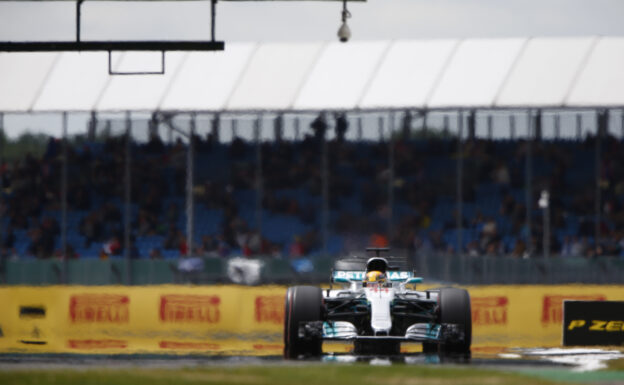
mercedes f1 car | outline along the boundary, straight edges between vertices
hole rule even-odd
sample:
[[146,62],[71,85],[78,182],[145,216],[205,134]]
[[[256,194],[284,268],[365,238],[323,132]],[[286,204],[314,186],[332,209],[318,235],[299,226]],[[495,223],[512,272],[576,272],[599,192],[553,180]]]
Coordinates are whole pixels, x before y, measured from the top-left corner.
[[284,354],[285,358],[297,358],[301,356],[321,356],[323,341],[353,341],[355,354],[399,354],[401,342],[422,342],[424,352],[455,353],[470,353],[472,331],[470,297],[466,290],[451,287],[420,291],[407,289],[423,281],[411,272],[389,265],[387,258],[380,257],[380,252],[388,250],[375,248],[376,256],[367,260],[364,270],[332,270],[331,283],[343,285],[340,289],[323,289],[311,286],[296,286],[288,288],[285,299]]

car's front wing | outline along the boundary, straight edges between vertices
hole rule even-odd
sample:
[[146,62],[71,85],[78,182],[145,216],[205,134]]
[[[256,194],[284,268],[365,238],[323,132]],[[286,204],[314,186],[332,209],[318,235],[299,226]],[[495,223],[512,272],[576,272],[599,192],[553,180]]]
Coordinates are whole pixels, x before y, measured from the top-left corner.
[[463,341],[465,337],[463,326],[458,324],[416,323],[407,328],[405,335],[360,335],[354,325],[348,322],[338,321],[316,321],[312,322],[301,322],[299,330],[299,337],[306,339],[316,339],[340,341],[372,340],[383,341],[422,342],[432,342],[436,343],[447,342]]

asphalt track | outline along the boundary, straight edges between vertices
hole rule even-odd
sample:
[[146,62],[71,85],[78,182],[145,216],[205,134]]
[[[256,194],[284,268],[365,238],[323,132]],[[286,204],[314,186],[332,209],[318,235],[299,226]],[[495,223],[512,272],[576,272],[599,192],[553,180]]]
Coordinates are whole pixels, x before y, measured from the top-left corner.
[[616,349],[554,349],[510,349],[500,352],[474,352],[469,356],[446,356],[435,354],[413,353],[391,356],[357,356],[346,353],[334,354],[326,354],[319,358],[300,360],[285,360],[280,356],[271,355],[263,356],[211,355],[164,355],[142,354],[106,355],[63,354],[0,354],[0,371],[32,369],[47,370],[68,370],[147,368],[172,369],[216,366],[295,365],[321,365],[333,363],[366,363],[374,365],[464,365],[477,367],[524,371],[529,370],[564,369],[573,373],[589,372],[604,368],[608,360],[624,358],[624,352]]

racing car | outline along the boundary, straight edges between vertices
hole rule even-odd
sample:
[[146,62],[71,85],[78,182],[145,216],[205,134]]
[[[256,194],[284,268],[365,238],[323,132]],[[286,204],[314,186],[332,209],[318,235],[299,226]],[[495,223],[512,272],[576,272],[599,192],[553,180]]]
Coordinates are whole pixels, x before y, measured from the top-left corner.
[[[384,354],[391,355],[400,353],[400,342],[421,342],[425,353],[452,353],[469,354],[472,336],[471,306],[468,291],[450,287],[420,291],[407,289],[422,282],[422,278],[416,277],[414,273],[389,264],[388,259],[380,256],[380,252],[387,252],[388,248],[367,248],[367,251],[375,251],[377,256],[367,259],[364,270],[336,269],[332,271],[330,288],[326,289],[310,286],[296,286],[288,288],[285,299],[284,344],[284,357],[290,359],[302,356],[310,357],[322,355],[322,341],[353,341],[355,354]],[[334,289],[332,284],[340,284],[342,288]]]

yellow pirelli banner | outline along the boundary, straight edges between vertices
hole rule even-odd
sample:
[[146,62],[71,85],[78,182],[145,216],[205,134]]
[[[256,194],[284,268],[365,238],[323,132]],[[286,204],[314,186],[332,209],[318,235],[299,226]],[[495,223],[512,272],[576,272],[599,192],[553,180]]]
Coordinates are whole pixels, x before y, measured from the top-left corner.
[[[34,287],[17,286],[0,288],[0,353],[20,352],[103,353],[107,354],[130,353],[174,353],[281,354],[285,287],[269,286],[254,287],[234,286],[185,286],[164,285],[139,287],[111,286],[68,286]],[[599,300],[624,300],[624,286],[590,286],[586,285],[548,286],[518,285],[468,287],[472,299],[473,345],[475,349],[497,349],[501,347],[560,346],[562,333],[562,304],[564,299]]]
[[225,351],[246,354],[280,350],[282,337],[285,287],[184,286],[165,285],[140,287],[106,286],[0,287],[0,302],[3,310],[0,314],[0,352],[82,352],[95,353],[180,352]]
[[473,328],[473,345],[478,348],[497,347],[548,347],[561,346],[562,340],[563,300],[624,300],[624,286],[574,285],[539,286],[525,285],[511,285],[509,286],[492,286],[468,287],[471,297]]

